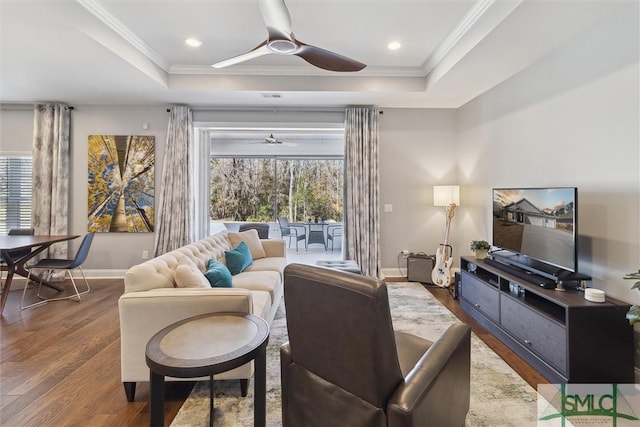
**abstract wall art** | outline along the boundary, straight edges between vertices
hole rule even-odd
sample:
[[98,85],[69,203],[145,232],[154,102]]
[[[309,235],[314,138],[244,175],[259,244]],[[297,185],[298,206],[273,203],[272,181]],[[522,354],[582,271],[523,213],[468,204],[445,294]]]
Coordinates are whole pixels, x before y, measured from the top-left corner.
[[88,135],[88,232],[154,232],[154,184],[155,136],[99,135]]

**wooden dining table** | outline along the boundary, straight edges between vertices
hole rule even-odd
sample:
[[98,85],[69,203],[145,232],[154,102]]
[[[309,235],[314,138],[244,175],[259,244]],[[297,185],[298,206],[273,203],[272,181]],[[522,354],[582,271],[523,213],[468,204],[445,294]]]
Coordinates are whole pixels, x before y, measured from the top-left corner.
[[[7,276],[2,290],[2,294],[0,302],[0,315],[2,315],[11,286],[13,276],[17,274],[24,277],[28,277],[28,272],[25,265],[28,261],[48,248],[53,244],[75,239],[80,235],[9,235],[5,236],[0,236],[0,255],[4,263],[3,270],[7,269]],[[30,249],[30,253],[19,258],[13,259],[10,254],[15,250]],[[43,280],[41,284],[62,292],[62,288],[48,281]],[[40,281],[40,277],[32,276],[34,280]]]

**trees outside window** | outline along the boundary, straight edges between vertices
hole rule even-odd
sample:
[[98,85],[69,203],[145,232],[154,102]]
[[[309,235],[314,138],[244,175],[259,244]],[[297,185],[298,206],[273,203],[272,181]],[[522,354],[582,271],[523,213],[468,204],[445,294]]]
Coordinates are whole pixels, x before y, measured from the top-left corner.
[[277,157],[213,157],[210,161],[210,218],[215,221],[270,222],[281,216],[287,217],[290,222],[302,222],[310,220],[342,221],[343,207],[343,160],[335,158],[282,158]]

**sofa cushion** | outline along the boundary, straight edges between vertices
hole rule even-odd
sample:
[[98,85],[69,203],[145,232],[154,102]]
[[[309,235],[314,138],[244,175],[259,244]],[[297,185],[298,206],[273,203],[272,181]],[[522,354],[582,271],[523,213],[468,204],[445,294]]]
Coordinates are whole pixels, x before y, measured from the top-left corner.
[[240,273],[253,263],[253,259],[251,253],[247,244],[243,241],[236,247],[232,250],[225,252],[225,259],[226,265],[232,275],[236,275]]
[[240,274],[233,277],[233,284],[234,288],[241,288],[253,291],[265,291],[269,293],[272,303],[275,301],[276,297],[275,291],[282,286],[281,283],[280,273],[268,271],[253,271],[255,272],[245,271]]
[[231,273],[227,267],[223,264],[215,259],[211,259],[208,264],[207,270],[204,273],[204,275],[212,287],[232,287],[232,277]]
[[266,271],[279,272],[280,276],[287,264],[287,261],[285,257],[267,257],[258,260],[254,260],[254,261],[250,266],[245,269],[245,272],[256,271]]
[[263,247],[258,234],[257,230],[252,229],[241,232],[229,232],[228,236],[232,247],[236,248],[238,244],[243,241],[248,245],[249,249],[254,260],[264,258],[266,257],[266,253]]
[[208,280],[190,259],[186,257],[181,257],[179,260],[174,273],[174,279],[177,287],[182,288],[210,288],[211,286]]

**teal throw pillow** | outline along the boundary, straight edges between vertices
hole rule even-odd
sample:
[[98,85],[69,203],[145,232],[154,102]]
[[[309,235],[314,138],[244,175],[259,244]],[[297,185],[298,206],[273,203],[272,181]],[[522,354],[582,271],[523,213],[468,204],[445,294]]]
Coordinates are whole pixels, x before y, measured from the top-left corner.
[[208,263],[207,269],[204,273],[204,275],[211,285],[213,287],[232,287],[232,277],[231,273],[227,267],[223,264],[215,259],[211,259]]
[[251,253],[247,244],[243,240],[237,247],[230,251],[226,251],[225,254],[226,265],[232,275],[236,275],[243,271],[252,264],[253,260]]

